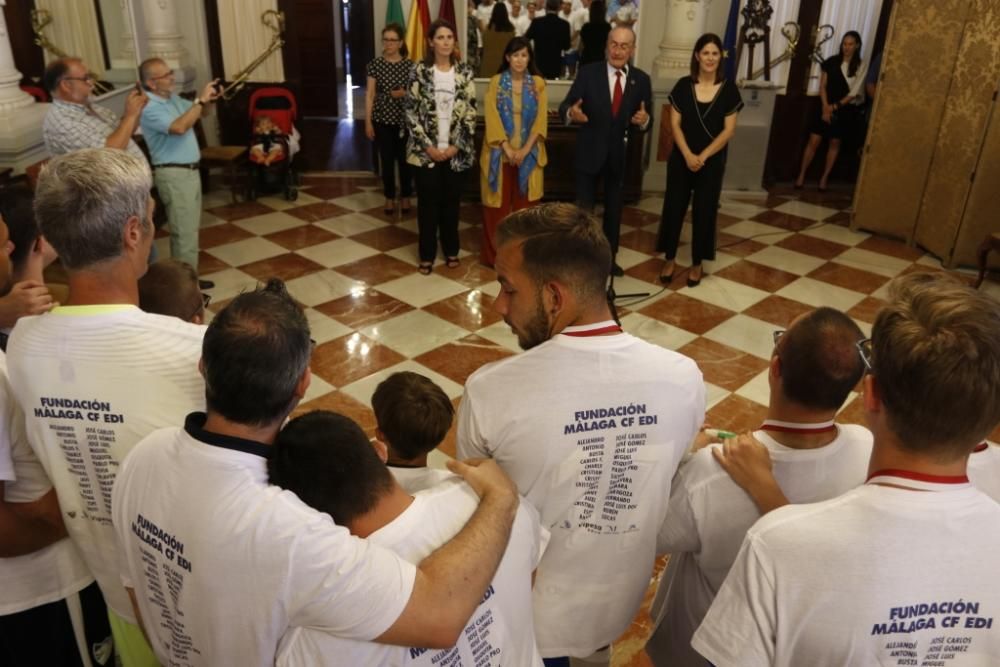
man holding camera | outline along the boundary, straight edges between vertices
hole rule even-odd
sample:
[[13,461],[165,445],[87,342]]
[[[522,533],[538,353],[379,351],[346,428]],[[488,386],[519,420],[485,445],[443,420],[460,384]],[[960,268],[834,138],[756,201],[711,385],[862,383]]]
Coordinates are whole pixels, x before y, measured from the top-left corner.
[[[141,114],[141,128],[149,149],[154,172],[154,181],[165,206],[171,233],[170,245],[172,257],[187,263],[197,270],[198,264],[198,237],[202,206],[200,172],[199,168],[200,150],[193,128],[199,119],[208,112],[208,108],[219,96],[218,80],[210,81],[192,103],[173,92],[175,79],[173,70],[160,58],[151,58],[140,64],[140,74],[143,86],[149,94],[149,102]],[[199,280],[200,289],[208,289],[215,286],[209,281]]]

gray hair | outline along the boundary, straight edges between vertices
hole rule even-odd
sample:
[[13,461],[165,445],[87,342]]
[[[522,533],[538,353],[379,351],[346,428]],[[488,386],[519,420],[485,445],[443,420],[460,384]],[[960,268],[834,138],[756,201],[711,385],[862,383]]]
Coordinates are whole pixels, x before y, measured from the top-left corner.
[[152,182],[150,169],[146,161],[123,150],[108,148],[90,148],[69,153],[53,158],[41,171],[36,189],[34,208],[36,217],[43,234],[55,249],[67,270],[78,270],[120,256],[123,248],[125,222],[134,216],[144,223],[147,219],[147,210]]

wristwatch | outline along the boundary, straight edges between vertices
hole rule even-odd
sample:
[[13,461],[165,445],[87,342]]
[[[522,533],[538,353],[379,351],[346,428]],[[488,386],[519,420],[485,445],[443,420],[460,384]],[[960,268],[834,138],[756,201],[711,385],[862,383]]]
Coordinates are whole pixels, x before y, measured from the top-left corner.
[[194,104],[199,105],[203,105],[206,103],[199,97],[198,99],[197,97],[193,103]]

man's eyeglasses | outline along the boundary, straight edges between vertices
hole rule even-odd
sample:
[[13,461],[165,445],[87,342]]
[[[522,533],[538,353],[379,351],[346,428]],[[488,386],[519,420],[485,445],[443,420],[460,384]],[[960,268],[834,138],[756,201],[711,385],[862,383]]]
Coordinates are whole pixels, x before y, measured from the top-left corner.
[[88,74],[82,77],[76,77],[66,76],[62,77],[62,80],[79,81],[91,84],[93,84],[97,81],[97,77],[92,74]]
[[200,293],[201,301],[201,305],[192,314],[188,319],[189,322],[195,315],[203,314],[205,310],[207,310],[212,298],[210,294],[204,293]]
[[175,73],[173,69],[166,71],[165,73],[158,76],[150,77],[149,76],[150,80],[157,80],[165,78],[171,76],[173,76]]

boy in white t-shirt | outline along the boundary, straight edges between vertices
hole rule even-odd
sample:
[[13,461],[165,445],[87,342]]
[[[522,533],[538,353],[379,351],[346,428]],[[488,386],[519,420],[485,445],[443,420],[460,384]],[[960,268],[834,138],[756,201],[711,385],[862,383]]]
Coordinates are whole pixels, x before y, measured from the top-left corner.
[[[270,482],[295,493],[307,504],[330,515],[338,525],[347,527],[354,535],[393,550],[415,564],[453,537],[475,510],[479,500],[471,488],[455,475],[434,486],[411,495],[394,480],[385,467],[386,450],[380,441],[369,442],[361,428],[346,416],[318,410],[292,420],[278,435],[268,466]],[[426,650],[342,639],[313,628],[292,628],[283,638],[275,661],[278,667],[325,665],[364,665],[368,667],[385,667],[391,665],[499,665],[542,667],[532,627],[531,600],[531,576],[544,548],[537,514],[528,503],[521,503],[507,549],[491,584],[456,646],[442,650]]]
[[788,505],[765,515],[750,529],[734,565],[692,642],[695,650],[718,667],[769,665],[946,665],[956,667],[996,664],[1000,649],[1000,626],[994,621],[1000,605],[995,554],[1000,553],[1000,505],[971,485],[966,474],[969,455],[1000,420],[1000,303],[957,282],[909,273],[890,285],[890,301],[877,315],[870,340],[858,345],[870,374],[864,378],[863,404],[874,439],[867,483],[832,500],[808,505]]
[[445,470],[428,467],[428,454],[441,443],[451,426],[455,409],[442,389],[427,377],[407,370],[393,374],[377,386],[371,400],[377,423],[376,436],[388,449],[387,467],[406,492],[412,493],[432,487],[453,476]]
[[[95,664],[107,664],[111,658],[112,644],[106,609],[99,589],[73,543],[67,536],[55,490],[27,441],[23,413],[13,397],[7,377],[6,356],[0,351],[0,639],[0,665],[44,665]],[[9,289],[13,272],[6,248],[10,248],[6,221],[0,218],[0,292]]]
[[[871,433],[861,426],[834,424],[834,417],[862,376],[864,366],[856,345],[865,336],[855,322],[842,312],[825,306],[796,318],[786,331],[775,331],[775,346],[769,369],[770,400],[766,420],[752,435],[767,448],[775,463],[774,475],[787,497],[796,503],[813,502],[832,498],[864,482],[871,450]],[[658,551],[671,554],[651,612],[657,626],[645,649],[655,663],[681,667],[703,667],[705,660],[691,649],[690,641],[737,555],[747,530],[761,515],[751,498],[734,482],[714,458],[715,447],[699,450],[677,473],[658,542]]]
[[206,412],[188,414],[183,427],[161,428],[136,445],[119,469],[112,496],[112,517],[120,548],[121,578],[162,664],[272,665],[280,639],[291,626],[314,627],[343,638],[430,647],[453,646],[482,599],[504,551],[519,501],[511,484],[493,463],[448,462],[481,496],[481,503],[455,538],[415,565],[378,545],[356,538],[290,493],[267,483],[267,463],[276,435],[309,387],[312,344],[306,315],[277,278],[262,287],[239,295],[215,316],[205,333],[199,367],[204,375]]

